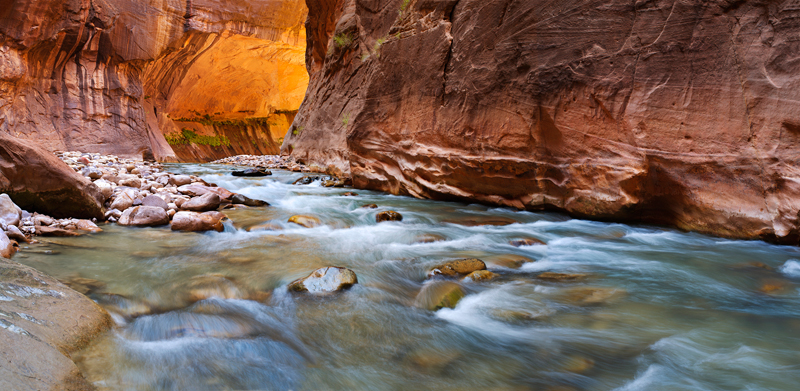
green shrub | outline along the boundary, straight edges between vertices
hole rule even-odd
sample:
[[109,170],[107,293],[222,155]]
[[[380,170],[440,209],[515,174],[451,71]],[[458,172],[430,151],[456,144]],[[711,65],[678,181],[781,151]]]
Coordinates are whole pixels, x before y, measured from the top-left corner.
[[218,135],[212,136],[199,135],[190,129],[185,128],[179,133],[173,133],[165,135],[168,144],[175,146],[180,145],[188,145],[192,144],[201,145],[206,145],[214,147],[227,146],[231,145],[229,140],[227,137]]
[[336,46],[340,48],[343,47],[349,46],[353,41],[353,36],[352,38],[349,34],[345,34],[344,33],[334,36],[334,42]]

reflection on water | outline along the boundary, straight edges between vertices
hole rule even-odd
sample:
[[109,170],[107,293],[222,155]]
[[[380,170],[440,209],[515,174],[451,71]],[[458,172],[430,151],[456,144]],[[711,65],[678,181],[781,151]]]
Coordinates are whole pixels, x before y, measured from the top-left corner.
[[[290,184],[302,175],[278,171],[268,178],[234,178],[226,166],[173,165],[170,171],[196,174],[236,192],[272,203],[272,207],[225,210],[231,219],[221,233],[175,233],[166,228],[126,228],[106,224],[103,233],[77,238],[48,238],[22,252],[18,260],[64,280],[83,281],[90,296],[112,313],[119,326],[74,357],[86,375],[100,389],[191,390],[214,389],[359,389],[382,390],[418,389],[651,390],[796,390],[800,374],[800,250],[753,241],[734,241],[665,229],[573,220],[561,215],[420,200],[359,190],[359,196],[342,196],[347,190]],[[469,257],[481,258],[498,277],[485,282],[460,282],[466,295],[456,307],[427,312],[414,304],[429,270],[443,260]],[[288,293],[285,285],[321,266],[344,266],[357,272],[359,283],[347,292],[319,297]],[[309,229],[285,222],[294,214],[317,216],[323,225]],[[375,223],[375,214],[389,209],[403,213],[403,222]],[[536,278],[542,272],[584,274],[585,278],[570,280]],[[510,240],[540,239],[548,245],[512,246]]]

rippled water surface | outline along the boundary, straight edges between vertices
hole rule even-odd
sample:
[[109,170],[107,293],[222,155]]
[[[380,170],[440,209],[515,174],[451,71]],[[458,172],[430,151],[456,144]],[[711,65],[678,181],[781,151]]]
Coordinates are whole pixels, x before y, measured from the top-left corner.
[[[167,228],[127,228],[104,224],[102,233],[78,238],[44,238],[41,244],[31,245],[15,259],[66,281],[80,276],[105,283],[90,296],[111,311],[119,325],[73,358],[98,389],[185,390],[223,389],[316,390],[494,389],[525,390],[797,390],[800,379],[800,252],[796,247],[777,246],[755,241],[735,241],[666,229],[574,220],[565,216],[414,199],[358,190],[358,197],[341,196],[349,190],[290,184],[302,174],[277,171],[268,178],[233,178],[229,166],[171,165],[169,171],[197,174],[232,191],[268,201],[273,207],[225,210],[230,219],[222,233],[173,233]],[[415,298],[425,282],[427,272],[439,261],[467,257],[479,257],[500,277],[484,283],[460,282],[468,294],[455,308],[428,312],[415,306]],[[347,267],[357,272],[359,283],[348,291],[323,297],[287,293],[286,284],[328,264]],[[285,222],[293,214],[317,215],[325,225],[309,229]],[[547,281],[536,277],[543,272],[586,274],[580,281]],[[403,213],[403,222],[375,223],[375,213],[390,209]],[[513,247],[509,240],[538,237],[548,245]],[[263,223],[274,223],[280,230],[247,230]],[[360,208],[374,202],[378,209]]]

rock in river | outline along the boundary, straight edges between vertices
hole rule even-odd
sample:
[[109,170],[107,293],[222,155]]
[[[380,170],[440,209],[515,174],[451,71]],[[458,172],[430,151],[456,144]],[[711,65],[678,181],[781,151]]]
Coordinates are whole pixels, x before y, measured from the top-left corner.
[[487,281],[496,278],[497,274],[487,270],[479,270],[472,272],[464,278],[464,281],[469,281],[478,282]]
[[376,221],[378,222],[391,221],[402,221],[403,217],[401,214],[395,211],[385,211],[378,213],[376,216]]
[[233,171],[232,174],[233,176],[242,177],[260,177],[272,175],[272,172],[265,169],[266,168],[249,168],[244,170],[238,171]]
[[463,259],[457,259],[440,264],[436,266],[429,272],[429,276],[441,275],[444,276],[452,276],[468,274],[478,270],[485,270],[486,268],[485,264],[482,260],[475,258],[467,258]]
[[525,238],[521,239],[517,239],[509,241],[509,244],[516,247],[524,246],[541,245],[545,245],[547,244],[543,241],[539,239],[535,238]]
[[202,195],[198,197],[193,198],[185,202],[181,205],[181,209],[199,212],[212,211],[218,209],[220,205],[221,201],[220,197],[217,194],[209,192]]
[[10,258],[16,253],[17,249],[17,243],[9,238],[4,231],[0,230],[0,257],[5,258]]
[[224,228],[221,220],[225,218],[225,215],[219,212],[214,211],[202,213],[187,211],[180,211],[175,214],[172,219],[171,228],[174,231],[189,231],[198,232],[214,230],[218,232],[222,232]]
[[297,224],[307,228],[312,228],[320,225],[321,223],[320,219],[312,216],[302,215],[294,215],[289,218],[288,222]]
[[165,210],[159,207],[149,206],[137,206],[125,210],[120,217],[118,222],[120,225],[137,226],[157,226],[169,224],[170,220]]
[[356,274],[351,270],[339,267],[325,267],[316,270],[312,273],[308,277],[296,280],[289,284],[288,290],[298,292],[307,291],[313,293],[321,293],[338,291],[349,288],[358,282]]
[[270,206],[270,204],[265,201],[250,198],[241,194],[234,194],[231,199],[232,204],[240,204],[253,207],[266,206]]
[[463,290],[457,283],[450,281],[432,281],[423,286],[416,299],[416,303],[417,307],[433,311],[442,308],[455,308],[456,304],[466,295]]

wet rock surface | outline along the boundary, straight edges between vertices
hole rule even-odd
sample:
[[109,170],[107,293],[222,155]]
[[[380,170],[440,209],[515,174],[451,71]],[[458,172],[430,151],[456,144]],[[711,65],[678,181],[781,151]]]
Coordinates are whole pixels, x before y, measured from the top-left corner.
[[264,168],[260,167],[258,168],[252,168],[243,170],[235,171],[231,173],[233,176],[242,177],[262,177],[272,175],[272,173]]
[[303,215],[294,215],[289,218],[288,222],[291,223],[297,224],[306,228],[312,228],[321,225],[321,221],[318,217]]
[[464,259],[459,259],[445,262],[435,266],[429,271],[429,276],[446,276],[450,277],[460,275],[466,275],[479,270],[486,270],[486,265],[482,260],[475,258],[466,258]]
[[358,282],[356,274],[351,270],[339,267],[326,267],[315,270],[307,277],[293,281],[289,284],[288,289],[295,292],[326,293],[338,291],[349,288]]
[[0,259],[0,346],[0,388],[8,390],[53,389],[88,390],[92,388],[70,358],[70,354],[86,345],[88,341],[111,326],[110,316],[90,299],[55,280],[33,269],[8,260]]
[[443,308],[454,308],[461,299],[465,296],[465,292],[457,283],[450,281],[433,281],[424,285],[416,298],[415,304],[419,307],[427,310],[434,311]]
[[188,231],[195,232],[212,231],[222,232],[224,228],[221,220],[225,218],[224,214],[217,212],[210,212],[202,213],[187,211],[179,211],[172,217],[171,228],[174,231]]
[[395,221],[401,221],[403,220],[403,216],[399,213],[395,211],[382,211],[384,212],[379,212],[376,216],[376,222]]

